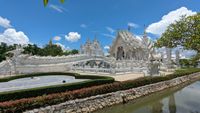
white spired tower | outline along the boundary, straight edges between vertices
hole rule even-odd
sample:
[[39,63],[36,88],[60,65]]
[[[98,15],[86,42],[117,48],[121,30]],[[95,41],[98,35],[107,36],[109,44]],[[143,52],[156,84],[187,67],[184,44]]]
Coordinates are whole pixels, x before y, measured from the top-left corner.
[[96,37],[92,42],[89,40],[89,37],[84,45],[81,45],[80,50],[80,54],[85,54],[91,56],[103,56],[104,54],[100,44],[98,40],[97,39]]

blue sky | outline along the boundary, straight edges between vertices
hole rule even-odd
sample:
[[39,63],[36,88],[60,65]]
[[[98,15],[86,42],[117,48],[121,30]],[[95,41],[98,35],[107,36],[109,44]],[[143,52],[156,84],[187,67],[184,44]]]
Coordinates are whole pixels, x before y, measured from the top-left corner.
[[[162,29],[160,32],[159,30],[167,26],[166,22],[171,23],[167,20],[177,20],[177,13],[183,12],[183,14],[193,15],[197,12],[200,12],[200,0],[66,0],[65,4],[61,4],[58,0],[50,0],[50,1],[47,7],[44,7],[42,0],[0,0],[0,41],[15,42],[29,42],[34,43],[40,46],[45,45],[52,38],[56,37],[60,37],[62,39],[57,38],[52,42],[61,44],[67,47],[79,49],[80,44],[83,44],[87,38],[93,39],[95,35],[101,43],[103,47],[107,45],[111,45],[113,39],[112,37],[116,35],[116,30],[121,29],[127,29],[128,23],[133,27],[131,31],[138,36],[143,34],[145,24],[147,27],[148,35],[154,40],[160,36]],[[162,22],[162,17],[167,14],[168,16]],[[16,34],[19,39],[12,39]],[[26,41],[24,41],[19,37],[24,37]],[[68,40],[65,38],[68,37]]]

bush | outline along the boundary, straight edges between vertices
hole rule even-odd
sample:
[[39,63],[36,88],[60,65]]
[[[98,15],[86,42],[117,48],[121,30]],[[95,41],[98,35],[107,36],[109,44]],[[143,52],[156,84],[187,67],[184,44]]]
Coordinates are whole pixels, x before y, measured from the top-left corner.
[[65,92],[52,94],[40,96],[32,98],[27,98],[14,101],[9,101],[0,103],[0,112],[20,112],[31,109],[42,107],[46,106],[61,103],[70,100],[92,96],[102,94],[113,92],[121,90],[124,90],[137,87],[159,82],[169,80],[174,78],[183,76],[198,72],[200,72],[200,69],[193,68],[189,68],[189,69],[178,70],[173,74],[167,76],[147,77],[140,78],[135,80],[131,80],[122,82],[116,82],[102,85],[89,87],[71,91],[67,91]]
[[27,77],[39,76],[50,75],[66,75],[75,76],[75,78],[80,79],[90,79],[90,80],[74,83],[67,83],[59,85],[49,86],[35,88],[19,90],[15,91],[12,91],[0,93],[0,102],[4,101],[13,100],[24,98],[34,97],[43,95],[47,95],[49,94],[62,92],[69,91],[82,88],[98,85],[104,84],[106,83],[110,83],[114,82],[114,79],[110,77],[98,76],[85,75],[81,75],[74,73],[40,73],[36,74],[24,75],[19,76],[7,77],[9,78],[0,79],[1,83],[3,81],[5,82],[16,79]]

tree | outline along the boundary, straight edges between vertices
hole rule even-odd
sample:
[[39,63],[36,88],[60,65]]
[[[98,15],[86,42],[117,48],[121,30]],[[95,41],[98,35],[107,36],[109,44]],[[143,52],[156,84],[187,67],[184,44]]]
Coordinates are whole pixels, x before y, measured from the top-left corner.
[[180,59],[179,64],[180,62],[181,67],[196,67],[198,64],[198,62],[197,62],[192,59]]
[[74,50],[68,50],[63,53],[63,54],[67,56],[68,55],[74,55],[79,53],[80,52],[76,49],[72,49]]
[[189,17],[184,16],[179,20],[181,21],[176,21],[176,22],[168,26],[167,30],[163,33],[160,39],[158,39],[155,45],[158,47],[164,47],[173,48],[179,46],[181,46],[185,48],[183,49],[194,50],[197,52],[196,59],[195,57],[196,61],[199,57],[200,59],[200,13],[197,14]]
[[[44,6],[48,6],[47,5],[49,1],[50,0],[43,0]],[[61,3],[64,3],[66,1],[64,0],[60,0]]]
[[28,54],[35,55],[39,55],[41,50],[42,49],[36,46],[38,45],[34,44],[35,45],[28,44],[28,46],[24,47],[23,55],[24,54]]
[[53,44],[51,45],[49,44],[45,46],[42,50],[41,55],[44,56],[50,56],[48,55],[53,56],[58,56],[63,55],[63,51],[61,47],[57,45]]
[[[0,62],[7,59],[5,58],[8,56],[7,52],[12,50],[16,49],[17,44],[16,46],[16,44],[12,45],[10,45],[10,46],[5,43],[1,43],[0,46]],[[10,55],[9,54],[9,56],[10,56]]]
[[80,53],[79,52],[79,51],[75,49],[71,50],[71,53],[72,55]]

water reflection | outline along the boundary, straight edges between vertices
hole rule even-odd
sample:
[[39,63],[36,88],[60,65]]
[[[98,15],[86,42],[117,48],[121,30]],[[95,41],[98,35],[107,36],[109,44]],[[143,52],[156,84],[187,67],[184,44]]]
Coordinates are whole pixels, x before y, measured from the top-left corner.
[[157,101],[153,103],[152,106],[152,111],[150,112],[155,113],[163,113],[162,106],[163,108],[163,103],[159,101]]
[[123,104],[114,106],[109,108],[106,108],[102,110],[97,112],[98,113],[200,113],[200,81],[196,82],[187,86],[185,85],[173,88],[151,95],[145,97],[137,100],[137,102],[131,102],[127,104]]
[[172,94],[171,96],[170,94],[169,101],[169,112],[172,113],[176,113],[176,104],[174,94]]

